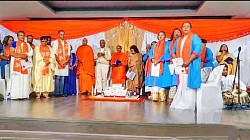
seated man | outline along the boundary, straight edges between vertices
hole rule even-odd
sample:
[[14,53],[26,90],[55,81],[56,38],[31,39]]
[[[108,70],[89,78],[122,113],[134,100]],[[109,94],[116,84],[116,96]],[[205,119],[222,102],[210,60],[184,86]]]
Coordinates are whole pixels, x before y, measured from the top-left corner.
[[[226,64],[223,70],[222,77],[222,83],[221,81],[222,87],[222,91],[224,103],[225,104],[229,105],[232,104],[233,100],[237,103],[238,97],[237,98],[238,80],[236,76],[235,83],[234,87],[233,88],[234,75],[229,75],[228,68],[228,67]],[[246,91],[246,85],[242,82],[240,80],[241,98],[241,104],[244,104],[248,102],[248,95]]]

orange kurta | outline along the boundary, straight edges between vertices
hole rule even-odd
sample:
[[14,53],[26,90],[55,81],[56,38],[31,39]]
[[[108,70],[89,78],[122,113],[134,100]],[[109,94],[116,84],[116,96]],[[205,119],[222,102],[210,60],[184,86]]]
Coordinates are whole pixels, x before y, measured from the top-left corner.
[[76,52],[77,60],[78,58],[77,74],[79,77],[78,81],[79,83],[79,89],[80,93],[82,93],[86,92],[91,93],[92,91],[92,86],[93,86],[95,82],[94,75],[95,68],[94,67],[94,55],[93,51],[91,47],[87,45],[85,46],[81,45],[83,46],[79,46]]
[[[128,60],[126,54],[121,52],[120,52],[113,54],[113,55],[111,59],[112,73],[111,77],[112,79],[112,84],[123,84],[123,85],[125,84],[126,76],[126,67],[128,63]],[[122,65],[118,66],[113,66],[114,62],[115,64],[117,60],[120,60]]]

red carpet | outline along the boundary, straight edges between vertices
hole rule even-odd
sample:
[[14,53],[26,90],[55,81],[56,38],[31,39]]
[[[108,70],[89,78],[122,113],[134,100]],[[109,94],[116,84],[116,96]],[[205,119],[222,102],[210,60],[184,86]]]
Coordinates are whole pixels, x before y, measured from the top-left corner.
[[84,101],[88,100],[88,101],[92,100],[93,101],[105,101],[120,102],[144,102],[145,100],[145,98],[143,97],[137,98],[133,98],[117,97],[118,96],[114,97],[102,97],[94,96],[91,96],[87,97],[81,99]]

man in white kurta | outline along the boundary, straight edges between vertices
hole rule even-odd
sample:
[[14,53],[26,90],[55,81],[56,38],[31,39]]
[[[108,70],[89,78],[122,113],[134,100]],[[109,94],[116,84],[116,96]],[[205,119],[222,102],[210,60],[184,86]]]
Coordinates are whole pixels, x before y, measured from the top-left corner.
[[97,90],[97,94],[99,94],[106,89],[107,89],[108,85],[107,84],[109,70],[110,66],[111,54],[111,50],[107,47],[105,47],[105,42],[104,40],[100,40],[100,48],[98,48],[94,56],[96,63],[96,85],[95,85]]
[[68,96],[63,93],[64,85],[64,77],[67,76],[68,76],[69,68],[69,62],[70,50],[70,46],[66,40],[64,39],[65,33],[63,30],[59,30],[58,33],[59,37],[60,38],[52,42],[52,48],[55,55],[56,61],[55,74],[55,95],[56,97],[61,96],[65,97]]
[[33,87],[34,93],[35,91],[37,95],[37,99],[40,99],[41,93],[47,98],[49,98],[48,93],[54,91],[54,84],[53,79],[55,67],[55,64],[56,62],[54,53],[51,47],[48,45],[47,44],[48,41],[46,36],[42,36],[40,39],[41,43],[41,45],[34,48],[33,65],[33,71],[32,76],[34,80],[33,81]]
[[[222,76],[221,83],[221,87],[224,100],[224,104],[225,104],[229,103],[227,102],[227,98],[225,97],[230,97],[229,95],[235,96],[234,98],[234,102],[237,103],[238,101],[237,88],[238,90],[238,80],[237,76],[236,79],[235,76],[236,75],[229,75],[228,68],[228,67],[226,64],[225,67],[224,66]],[[242,104],[247,104],[248,102],[248,97],[249,97],[247,92],[246,91],[246,86],[241,80],[240,83],[240,92],[241,90],[240,98],[241,96],[240,100]],[[234,79],[235,77],[235,85],[233,85],[233,84]],[[236,86],[236,88],[235,90],[233,86]]]
[[30,70],[32,66],[31,62],[32,60],[33,51],[31,47],[24,41],[25,35],[26,34],[22,31],[20,31],[17,33],[18,41],[14,41],[11,46],[10,53],[11,57],[10,68],[10,77],[11,81],[10,92],[11,99],[28,99],[29,97],[31,86],[31,81],[30,74],[31,76]]

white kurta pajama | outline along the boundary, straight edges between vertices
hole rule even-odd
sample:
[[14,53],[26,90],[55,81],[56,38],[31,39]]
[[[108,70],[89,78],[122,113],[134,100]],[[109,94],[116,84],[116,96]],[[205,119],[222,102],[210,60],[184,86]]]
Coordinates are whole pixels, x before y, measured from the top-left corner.
[[[95,57],[96,65],[96,86],[95,84],[98,93],[103,92],[101,91],[107,89],[107,83],[110,65],[111,56],[111,52],[109,48],[105,47],[103,48],[98,48],[94,56]],[[97,56],[99,52],[101,52],[105,54],[104,56],[99,57]]]
[[[22,99],[29,98],[29,95],[31,91],[31,68],[29,68],[28,73],[29,74],[23,74],[20,72],[13,71],[14,60],[15,58],[11,56],[10,67],[10,76],[11,84],[10,89],[11,99]],[[32,49],[29,44],[28,47],[28,54],[27,52],[28,57],[28,61],[32,61],[33,50]],[[22,42],[25,43],[27,42]]]

